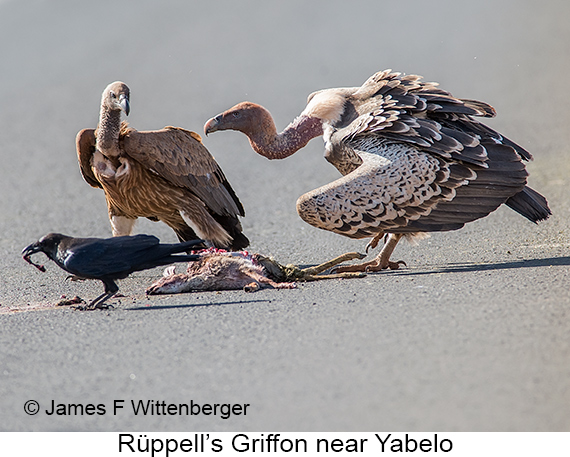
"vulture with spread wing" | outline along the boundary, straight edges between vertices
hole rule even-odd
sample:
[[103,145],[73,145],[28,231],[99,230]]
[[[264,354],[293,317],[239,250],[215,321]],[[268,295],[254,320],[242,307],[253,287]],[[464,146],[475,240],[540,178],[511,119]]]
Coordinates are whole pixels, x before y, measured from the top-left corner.
[[107,200],[108,212],[114,236],[130,235],[137,217],[145,217],[154,221],[163,221],[174,230],[180,241],[203,239],[217,247],[238,250],[247,247],[250,242],[243,233],[238,216],[245,216],[243,207],[218,164],[203,144],[198,134],[180,128],[170,127],[154,131],[138,131],[121,122],[121,111],[128,115],[130,110],[130,92],[128,86],[121,82],[114,82],[105,89],[102,96],[99,123],[97,129],[84,129],[78,133],[76,142],[79,165],[84,178],[91,186],[103,189]]
[[486,216],[504,203],[533,222],[546,219],[551,213],[545,198],[526,185],[528,175],[523,161],[533,158],[527,151],[478,121],[473,116],[493,117],[496,111],[487,103],[456,98],[433,83],[423,82],[419,76],[396,73],[386,70],[373,75],[360,87],[327,89],[310,94],[305,110],[283,132],[278,133],[270,113],[260,105],[243,102],[209,120],[204,127],[205,134],[228,129],[240,131],[247,135],[254,151],[270,159],[279,159],[287,157],[306,145],[314,137],[324,135],[325,158],[339,170],[343,177],[301,196],[297,202],[297,211],[303,220],[316,227],[353,238],[372,238],[367,247],[375,247],[383,237],[385,246],[374,260],[363,264],[337,268],[337,271],[378,271],[386,268],[397,269],[400,262],[390,262],[390,256],[401,237],[421,237],[424,232],[456,230],[466,223]]

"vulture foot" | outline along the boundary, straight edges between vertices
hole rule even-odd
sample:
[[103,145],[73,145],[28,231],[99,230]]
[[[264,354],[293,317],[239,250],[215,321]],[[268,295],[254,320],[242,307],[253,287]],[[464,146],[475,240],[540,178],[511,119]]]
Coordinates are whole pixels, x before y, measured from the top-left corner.
[[301,281],[313,281],[327,279],[358,278],[365,276],[364,272],[339,272],[337,267],[333,272],[326,274],[319,274],[343,262],[358,259],[363,259],[367,255],[355,252],[350,252],[341,255],[331,260],[316,266],[303,269],[300,269],[296,274],[296,280]]
[[[384,245],[381,251],[374,260],[358,265],[343,266],[335,268],[335,273],[356,272],[377,272],[385,269],[396,270],[402,265],[407,266],[404,261],[391,262],[390,258],[398,242],[402,238],[403,234],[396,234],[388,233],[384,239]],[[377,245],[383,234],[381,233],[372,238],[367,247],[374,247]]]
[[375,249],[378,245],[380,240],[385,236],[384,232],[380,232],[372,239],[370,241],[366,246],[365,249],[366,253],[368,253],[370,249]]
[[389,261],[383,261],[379,258],[372,260],[372,261],[357,265],[340,266],[334,269],[334,273],[340,274],[352,272],[361,272],[365,273],[370,272],[378,272],[386,269],[395,270],[399,269],[401,265],[407,266],[405,262],[401,260],[396,262]]

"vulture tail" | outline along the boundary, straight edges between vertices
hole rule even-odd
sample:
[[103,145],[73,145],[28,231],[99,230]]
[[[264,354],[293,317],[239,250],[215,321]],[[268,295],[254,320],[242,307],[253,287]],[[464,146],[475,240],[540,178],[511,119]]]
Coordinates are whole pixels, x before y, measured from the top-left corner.
[[225,229],[232,238],[230,246],[216,246],[222,248],[229,248],[230,250],[237,251],[245,249],[250,243],[249,239],[242,233],[242,227],[240,222],[238,218],[234,216],[225,216],[217,214],[212,214],[213,218]]
[[535,223],[539,221],[545,220],[552,214],[545,197],[526,185],[521,191],[508,199],[505,203],[506,205],[531,221]]

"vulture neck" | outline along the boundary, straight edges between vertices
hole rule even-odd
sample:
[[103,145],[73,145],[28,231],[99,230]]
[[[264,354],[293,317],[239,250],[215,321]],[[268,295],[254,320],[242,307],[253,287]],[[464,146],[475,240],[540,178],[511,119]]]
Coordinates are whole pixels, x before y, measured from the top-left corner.
[[116,156],[120,155],[119,138],[121,123],[121,110],[111,110],[102,106],[101,109],[99,123],[96,134],[96,139],[97,149],[106,156]]
[[273,119],[271,117],[262,123],[263,128],[250,133],[246,133],[252,147],[257,153],[270,159],[283,159],[293,154],[304,146],[313,138],[323,134],[322,121],[318,118],[303,116],[299,116],[280,133],[277,132]]

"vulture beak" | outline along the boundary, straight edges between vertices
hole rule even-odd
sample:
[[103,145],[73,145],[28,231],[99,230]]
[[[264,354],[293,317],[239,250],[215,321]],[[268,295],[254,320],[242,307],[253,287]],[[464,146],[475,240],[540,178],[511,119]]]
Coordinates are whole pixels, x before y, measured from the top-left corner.
[[44,272],[46,271],[44,266],[43,265],[35,264],[30,258],[31,255],[39,252],[43,252],[42,246],[41,246],[39,242],[35,242],[26,247],[22,252],[22,256],[24,260],[37,268],[41,271]]
[[128,116],[130,112],[130,105],[129,100],[125,94],[121,94],[119,97],[119,104],[121,108],[125,113]]
[[218,127],[221,121],[222,117],[221,113],[220,115],[219,115],[208,120],[204,126],[204,132],[206,136],[210,133],[218,131]]

